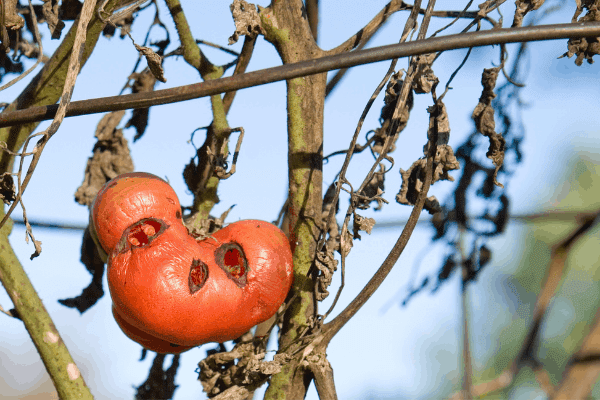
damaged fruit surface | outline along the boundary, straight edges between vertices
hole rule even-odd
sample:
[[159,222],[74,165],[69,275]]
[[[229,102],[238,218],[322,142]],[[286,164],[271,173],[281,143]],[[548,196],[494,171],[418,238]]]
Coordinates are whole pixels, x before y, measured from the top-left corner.
[[[266,320],[275,314],[285,299],[293,281],[292,255],[287,238],[277,227],[264,221],[248,220],[233,223],[200,242],[191,236],[172,206],[161,207],[167,197],[176,199],[169,190],[151,191],[150,195],[135,192],[162,183],[155,176],[129,175],[128,179],[119,178],[116,185],[108,184],[101,194],[118,200],[118,205],[103,204],[103,199],[95,201],[98,239],[110,252],[108,260],[108,282],[113,304],[113,316],[125,334],[148,349],[162,353],[179,353],[208,342],[221,342],[236,339],[255,325]],[[103,235],[112,235],[132,214],[140,218],[123,227],[119,238],[106,237],[102,240]],[[105,227],[110,212],[116,212],[121,219]],[[124,212],[131,204],[141,204],[145,210]],[[150,184],[143,184],[142,179],[151,179]],[[127,200],[125,196],[132,196],[136,200]],[[176,200],[177,211],[181,207]]]
[[133,223],[145,218],[158,217],[167,221],[174,221],[181,220],[181,207],[177,195],[168,183],[154,175],[141,172],[121,174],[105,184],[98,193],[92,205],[90,212],[90,226],[94,233],[95,239],[105,252],[109,254],[120,239],[123,231]]

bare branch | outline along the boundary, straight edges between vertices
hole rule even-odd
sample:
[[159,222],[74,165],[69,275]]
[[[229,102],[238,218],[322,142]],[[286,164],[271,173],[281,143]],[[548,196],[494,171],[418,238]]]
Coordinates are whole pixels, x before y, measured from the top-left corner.
[[[561,24],[530,27],[499,29],[450,35],[422,40],[379,47],[331,56],[255,71],[248,73],[201,83],[160,90],[150,93],[140,93],[71,102],[65,117],[135,108],[141,108],[189,100],[299,77],[402,57],[463,48],[487,46],[497,44],[600,36],[600,22],[592,23]],[[10,112],[0,113],[0,127],[8,126],[52,119],[56,112],[57,106],[51,105]]]

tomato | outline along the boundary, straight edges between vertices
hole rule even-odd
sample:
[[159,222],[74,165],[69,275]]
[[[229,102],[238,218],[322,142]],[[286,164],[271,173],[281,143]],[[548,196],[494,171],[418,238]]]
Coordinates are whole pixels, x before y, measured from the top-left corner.
[[180,204],[177,195],[168,183],[156,176],[148,173],[136,172],[119,175],[105,184],[98,193],[92,205],[90,213],[90,231],[97,242],[108,255],[119,240],[124,230],[133,223],[142,219],[156,216],[168,221],[180,221],[182,217]]
[[232,223],[204,240],[198,241],[189,234],[181,219],[181,210],[176,195],[166,182],[150,174],[137,173],[121,175],[105,185],[92,205],[91,216],[101,246],[109,253],[107,274],[115,319],[126,335],[149,349],[164,353],[178,353],[208,342],[222,342],[238,338],[252,327],[274,315],[285,300],[293,280],[292,254],[288,241],[283,232],[273,225],[263,221],[249,220]]

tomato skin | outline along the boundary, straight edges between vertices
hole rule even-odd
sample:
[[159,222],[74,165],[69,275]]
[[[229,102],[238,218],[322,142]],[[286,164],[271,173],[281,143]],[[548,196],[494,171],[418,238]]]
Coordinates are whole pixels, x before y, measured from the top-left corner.
[[[223,243],[236,243],[241,246],[248,262],[247,284],[243,289],[243,298],[237,311],[240,319],[240,324],[247,327],[246,331],[255,325],[268,319],[275,314],[280,306],[284,302],[293,282],[293,266],[291,249],[287,238],[283,232],[273,224],[258,220],[245,220],[235,222],[216,232],[211,236],[217,241]],[[212,238],[207,238],[203,242],[210,242]]]
[[141,345],[145,348],[154,352],[164,354],[179,354],[191,349],[195,346],[185,346],[175,345],[160,339],[149,334],[128,323],[113,306],[112,309],[113,316],[117,324],[127,337]]
[[118,242],[124,230],[133,223],[143,218],[156,217],[169,221],[181,220],[181,207],[177,195],[168,183],[157,176],[142,172],[133,172],[119,175],[104,185],[98,193],[92,205],[90,213],[90,231],[104,251],[109,254]]

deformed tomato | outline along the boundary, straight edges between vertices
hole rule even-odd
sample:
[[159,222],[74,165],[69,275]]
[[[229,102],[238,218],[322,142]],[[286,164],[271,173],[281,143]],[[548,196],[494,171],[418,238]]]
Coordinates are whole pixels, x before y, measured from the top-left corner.
[[[179,353],[195,346],[209,342],[222,342],[238,338],[253,326],[270,318],[285,300],[293,279],[292,255],[286,236],[275,225],[262,221],[250,220],[235,222],[204,240],[198,242],[188,232],[182,221],[177,197],[167,183],[152,175],[137,173],[115,178],[102,189],[92,208],[92,218],[102,247],[110,253],[108,261],[108,282],[113,304],[113,313],[118,324],[127,336],[151,350],[163,353]],[[121,232],[116,240],[115,232]]]

